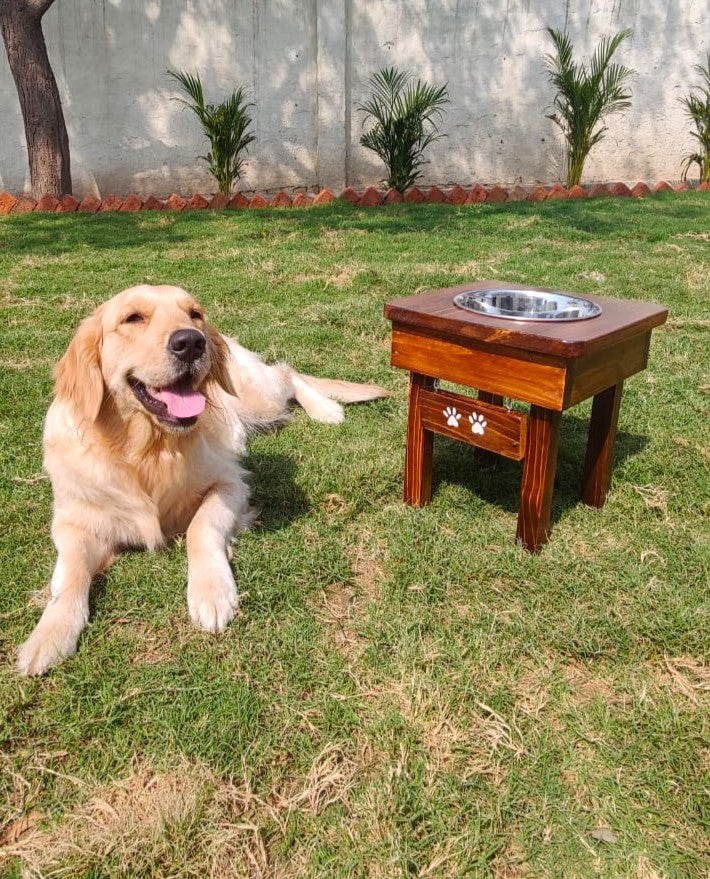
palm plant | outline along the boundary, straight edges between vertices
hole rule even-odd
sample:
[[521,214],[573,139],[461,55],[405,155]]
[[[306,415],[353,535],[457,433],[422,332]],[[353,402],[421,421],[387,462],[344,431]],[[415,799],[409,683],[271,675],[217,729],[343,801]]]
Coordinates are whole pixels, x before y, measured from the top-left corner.
[[613,56],[621,44],[630,34],[628,29],[601,40],[594,53],[588,68],[582,63],[578,64],[572,60],[573,48],[569,35],[547,27],[547,32],[554,45],[555,53],[546,55],[545,60],[550,82],[557,90],[553,103],[555,112],[547,116],[559,126],[565,139],[567,187],[580,183],[585,162],[592,147],[602,140],[608,128],[601,123],[607,115],[627,109],[631,104],[631,92],[626,85],[635,71],[622,65],[611,63]]
[[700,142],[700,152],[690,153],[684,157],[684,163],[683,179],[685,180],[691,167],[696,163],[699,168],[700,183],[710,183],[710,54],[708,54],[705,68],[700,64],[694,65],[693,69],[702,77],[704,83],[697,87],[699,92],[692,91],[681,99],[688,116],[695,126],[696,131],[691,131],[691,135]]
[[442,86],[431,85],[418,79],[414,82],[409,72],[390,68],[382,68],[370,78],[371,98],[357,108],[364,113],[363,126],[370,120],[374,121],[371,128],[361,136],[360,143],[377,154],[387,167],[387,184],[402,193],[417,180],[421,173],[420,168],[424,164],[423,153],[432,142],[445,135],[439,133],[437,124],[444,114],[443,106],[448,102],[448,82]]
[[211,151],[199,157],[207,163],[210,172],[217,182],[220,193],[229,195],[236,180],[241,176],[243,164],[243,154],[256,137],[246,132],[252,121],[247,109],[252,105],[246,102],[244,89],[241,87],[233,91],[227,100],[219,104],[206,104],[199,74],[194,75],[184,72],[167,70],[168,74],[179,82],[190,100],[175,98],[181,103],[188,107],[197,115],[205,135],[210,143]]

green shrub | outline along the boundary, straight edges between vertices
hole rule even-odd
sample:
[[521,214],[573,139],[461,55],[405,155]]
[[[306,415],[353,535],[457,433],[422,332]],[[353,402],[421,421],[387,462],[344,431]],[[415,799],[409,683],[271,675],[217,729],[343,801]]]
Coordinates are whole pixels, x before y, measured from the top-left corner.
[[418,79],[414,83],[410,73],[392,68],[383,68],[370,78],[372,94],[369,100],[357,108],[365,114],[363,126],[371,119],[374,125],[359,139],[362,145],[374,151],[387,166],[387,184],[402,193],[417,180],[421,173],[419,169],[424,164],[423,153],[427,146],[435,140],[444,136],[438,132],[437,122],[444,114],[443,106],[448,102],[448,83],[442,86],[431,85]]
[[198,117],[204,133],[211,145],[211,151],[199,157],[207,163],[210,172],[217,182],[220,193],[230,195],[234,183],[241,175],[243,163],[243,155],[256,137],[246,132],[252,121],[247,109],[252,105],[246,102],[244,89],[240,88],[233,91],[227,100],[219,104],[205,104],[203,90],[199,74],[193,75],[185,72],[168,70],[168,74],[179,82],[190,100],[176,99],[192,110]]
[[620,44],[632,33],[627,30],[603,39],[596,48],[588,69],[583,63],[577,64],[572,59],[573,49],[569,36],[551,28],[546,29],[554,45],[555,53],[546,55],[546,65],[550,82],[557,90],[553,103],[555,112],[547,116],[562,129],[566,148],[566,175],[568,188],[580,183],[585,162],[592,147],[604,138],[607,128],[601,123],[607,115],[627,109],[631,104],[631,93],[626,86],[634,71],[622,65],[610,63]]
[[683,164],[683,179],[685,180],[690,169],[694,164],[698,164],[700,181],[710,183],[710,54],[708,54],[705,68],[700,64],[694,65],[694,69],[702,78],[704,82],[689,94],[681,99],[687,115],[695,126],[695,131],[691,131],[691,135],[699,141],[700,145],[699,151],[685,156]]

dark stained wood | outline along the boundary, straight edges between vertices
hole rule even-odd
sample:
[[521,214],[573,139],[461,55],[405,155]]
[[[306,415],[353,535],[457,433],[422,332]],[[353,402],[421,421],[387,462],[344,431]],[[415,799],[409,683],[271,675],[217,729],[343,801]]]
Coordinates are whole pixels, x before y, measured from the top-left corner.
[[461,395],[443,391],[421,391],[418,396],[422,426],[427,430],[450,437],[515,460],[521,460],[525,455],[525,442],[527,426],[527,417],[524,413],[514,412]]
[[[436,291],[387,303],[384,314],[393,322],[391,363],[411,372],[404,495],[407,502],[420,506],[430,501],[433,439],[436,432],[524,462],[516,537],[531,551],[536,552],[548,540],[561,411],[594,395],[581,498],[589,505],[601,506],[608,494],[623,381],[646,367],[652,329],[666,321],[667,309],[653,304],[584,296],[602,306],[602,315],[589,320],[559,323],[503,320],[459,309],[452,301],[457,292],[498,288],[533,289],[505,282],[485,281]],[[440,379],[477,389],[478,400],[434,389],[434,381]],[[504,396],[532,404],[529,417],[502,408]]]
[[413,372],[410,376],[409,397],[409,406],[405,461],[404,486],[404,502],[416,506],[421,506],[429,503],[431,498],[432,462],[434,434],[423,427],[421,415],[420,396],[425,391],[433,388],[433,382],[431,378]]
[[[504,406],[504,398],[502,395],[494,394],[488,392],[479,390],[477,395],[479,400],[486,403],[497,406]],[[478,448],[475,453],[480,461],[488,461],[488,463],[495,460],[494,453]]]
[[622,341],[602,351],[596,352],[572,362],[568,371],[564,408],[574,405],[592,396],[609,387],[617,384],[646,368],[650,343],[651,331],[641,333],[633,338]]
[[592,409],[582,482],[582,499],[585,504],[596,507],[603,507],[610,487],[613,461],[613,453],[617,430],[618,419],[623,387],[621,382],[595,395]]
[[490,352],[481,347],[476,347],[426,335],[419,332],[406,331],[394,326],[392,337],[391,364],[397,367],[479,389],[557,409],[562,409],[565,390],[565,366],[526,361],[517,356],[504,356]]
[[527,445],[520,498],[516,538],[531,552],[536,552],[547,542],[549,534],[551,506],[558,448],[559,430],[562,413],[548,410],[537,406],[531,406],[528,424]]
[[651,329],[665,322],[668,309],[652,303],[622,300],[583,294],[584,298],[601,305],[602,314],[589,320],[556,323],[547,321],[511,321],[475,313],[460,308],[453,303],[453,296],[460,292],[497,289],[536,289],[551,290],[501,281],[482,281],[428,292],[420,295],[389,301],[385,307],[385,317],[400,327],[440,334],[460,340],[472,340],[527,351],[561,356],[567,359],[576,358]]
[[496,406],[504,406],[504,398],[502,395],[494,394],[484,391],[479,390],[478,395],[478,399],[485,403],[489,403]]

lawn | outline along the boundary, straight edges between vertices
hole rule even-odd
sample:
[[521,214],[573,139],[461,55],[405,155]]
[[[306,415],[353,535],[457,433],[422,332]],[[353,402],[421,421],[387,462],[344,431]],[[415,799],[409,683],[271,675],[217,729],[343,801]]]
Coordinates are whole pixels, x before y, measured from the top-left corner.
[[[0,667],[0,875],[4,877],[283,877],[385,879],[404,877],[604,877],[664,879],[707,876],[710,855],[709,476],[710,199],[705,192],[652,197],[457,207],[395,205],[367,211],[339,205],[303,210],[173,214],[21,215],[0,220],[1,390]],[[247,460],[262,518],[237,544],[233,564],[242,595],[241,613],[221,638],[192,629],[185,606],[186,560],[182,541],[160,554],[127,553],[94,585],[91,621],[76,655],[42,679],[20,679],[13,668],[16,649],[35,624],[53,565],[50,485],[41,472],[41,423],[52,392],[51,371],[80,319],[111,294],[137,282],[172,282],[193,291],[217,326],[269,358],[286,358],[303,371],[385,384],[393,397],[350,409],[342,427],[315,424],[299,411],[286,431],[255,437]],[[386,299],[484,277],[662,303],[670,309],[669,323],[653,335],[649,368],[625,383],[612,491],[600,512],[577,503],[588,403],[564,415],[550,544],[533,557],[513,544],[521,465],[477,457],[469,447],[438,438],[433,503],[420,511],[401,503],[407,376],[389,366],[389,327],[382,314]]]

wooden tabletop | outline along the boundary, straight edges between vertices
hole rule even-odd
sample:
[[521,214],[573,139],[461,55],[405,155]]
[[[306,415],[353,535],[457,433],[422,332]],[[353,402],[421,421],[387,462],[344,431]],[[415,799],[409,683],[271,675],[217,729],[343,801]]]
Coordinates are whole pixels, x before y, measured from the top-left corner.
[[[668,312],[665,307],[641,301],[621,300],[492,280],[487,280],[436,290],[413,296],[390,301],[385,306],[385,315],[394,325],[460,341],[466,339],[487,344],[575,359],[646,331],[665,323]],[[601,306],[602,312],[597,317],[575,321],[525,321],[504,319],[466,310],[454,304],[453,296],[464,291],[485,291],[494,289],[541,290],[548,292],[564,292],[568,295],[584,298]]]

